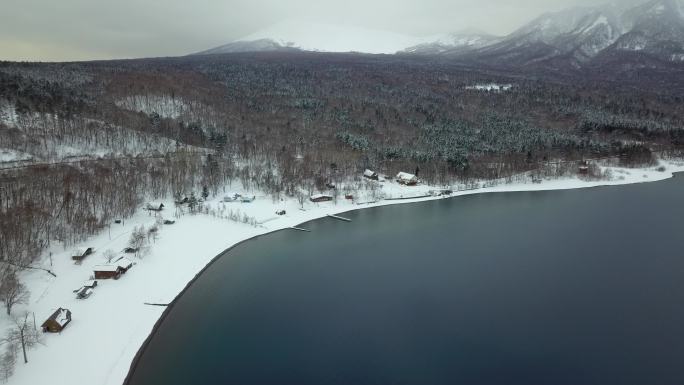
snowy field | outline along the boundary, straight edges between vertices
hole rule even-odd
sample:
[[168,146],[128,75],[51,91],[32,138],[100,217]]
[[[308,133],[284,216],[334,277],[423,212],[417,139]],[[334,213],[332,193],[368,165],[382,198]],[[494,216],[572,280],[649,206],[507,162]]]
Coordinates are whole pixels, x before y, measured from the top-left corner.
[[466,86],[467,91],[468,90],[489,91],[495,91],[499,92],[504,91],[508,91],[514,86],[511,84],[502,84],[490,83],[488,84],[478,84],[470,86]]
[[[171,225],[161,225],[157,239],[150,240],[148,254],[141,258],[130,257],[136,264],[118,280],[101,280],[89,299],[77,300],[73,292],[92,276],[92,267],[105,263],[104,255],[108,249],[121,256],[135,227],[142,225],[148,228],[159,220],[152,212],[142,210],[121,224],[112,224],[111,228],[81,244],[66,250],[57,246],[44,255],[38,264],[55,272],[57,277],[35,270],[22,273],[21,278],[31,291],[30,304],[16,307],[13,312],[18,315],[28,310],[35,318],[38,326],[60,306],[71,310],[73,318],[61,334],[44,334],[42,344],[28,351],[28,365],[18,355],[15,373],[7,383],[18,385],[32,385],[46,383],[77,385],[93,385],[122,384],[136,353],[163,312],[165,307],[144,305],[147,303],[170,303],[198,273],[217,255],[239,242],[255,236],[297,225],[315,218],[360,208],[444,198],[436,197],[359,204],[341,199],[336,203],[304,203],[304,211],[294,199],[278,202],[251,191],[249,196],[255,194],[258,198],[252,203],[223,203],[218,198],[204,202],[213,214],[181,215],[177,217],[173,202],[167,201],[160,217],[177,221]],[[673,172],[684,172],[684,163],[661,162],[666,171],[651,169],[612,169],[613,180],[590,182],[574,179],[551,180],[536,184],[503,184],[496,187],[457,192],[453,196],[492,192],[566,189],[657,181],[672,177]],[[428,186],[405,187],[390,181],[381,183],[384,196],[398,198],[426,195],[432,188]],[[260,225],[254,226],[220,218],[230,210],[255,218]],[[70,257],[78,249],[83,250],[91,246],[96,251],[77,266]],[[7,330],[13,323],[4,313],[0,317],[0,327]],[[287,210],[284,216],[275,215],[276,210]]]

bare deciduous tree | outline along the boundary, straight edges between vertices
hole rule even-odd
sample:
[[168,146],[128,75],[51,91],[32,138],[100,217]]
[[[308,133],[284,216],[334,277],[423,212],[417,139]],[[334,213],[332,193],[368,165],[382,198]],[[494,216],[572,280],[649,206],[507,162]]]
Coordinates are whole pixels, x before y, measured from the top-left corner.
[[130,247],[136,250],[135,255],[136,257],[140,258],[145,255],[145,248],[147,241],[147,236],[145,228],[141,225],[140,227],[136,227],[131,234],[129,241],[129,247]]
[[5,305],[7,316],[11,315],[11,311],[14,305],[18,304],[27,303],[29,298],[29,293],[24,284],[19,281],[16,276],[16,273],[11,273],[6,276],[2,283],[0,283],[0,298]]
[[117,255],[117,253],[110,249],[107,249],[103,254],[103,256],[107,263],[111,263],[111,262]]

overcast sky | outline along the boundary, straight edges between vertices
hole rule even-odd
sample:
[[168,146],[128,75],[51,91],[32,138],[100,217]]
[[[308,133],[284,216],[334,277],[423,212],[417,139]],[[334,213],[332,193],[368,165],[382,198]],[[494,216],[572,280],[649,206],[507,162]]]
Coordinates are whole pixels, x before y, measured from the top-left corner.
[[57,61],[182,55],[218,46],[252,33],[277,22],[294,18],[334,24],[349,24],[420,36],[475,28],[494,34],[506,34],[542,13],[576,5],[596,4],[591,0],[243,0],[2,0],[0,6],[0,60],[53,60]]

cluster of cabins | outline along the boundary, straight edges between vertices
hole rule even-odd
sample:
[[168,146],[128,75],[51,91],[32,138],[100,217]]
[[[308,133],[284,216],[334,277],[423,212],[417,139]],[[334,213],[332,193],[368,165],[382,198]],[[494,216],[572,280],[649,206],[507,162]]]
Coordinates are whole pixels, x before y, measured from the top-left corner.
[[227,195],[223,197],[223,202],[229,203],[233,202],[250,203],[254,202],[256,200],[256,196],[243,196],[242,194],[236,193],[232,193]]
[[[98,284],[98,280],[107,279],[118,279],[129,270],[133,267],[133,262],[128,258],[121,256],[112,262],[102,265],[98,265],[93,268],[93,278],[84,282],[82,286],[74,291],[77,299],[86,299],[91,296]],[[59,333],[71,322],[72,314],[70,310],[65,308],[60,307],[45,320],[41,326],[43,332]],[[88,255],[92,254],[92,248],[89,248],[90,251]]]
[[[396,182],[407,186],[414,186],[418,184],[419,180],[416,175],[404,172],[400,172],[396,175],[395,180]],[[375,180],[375,181],[379,180],[379,175],[378,173],[368,169],[366,169],[363,174],[363,177],[370,180]]]
[[[400,184],[407,186],[414,186],[418,185],[420,181],[416,175],[404,172],[400,172],[395,176],[395,181]],[[334,197],[328,194],[315,194],[310,197],[309,201],[316,203],[332,201]],[[380,181],[380,176],[377,172],[367,169],[363,173],[363,177],[369,180]],[[330,189],[335,189],[335,185],[327,182],[326,187]],[[349,194],[345,195],[345,199],[350,200],[354,199],[353,195]]]

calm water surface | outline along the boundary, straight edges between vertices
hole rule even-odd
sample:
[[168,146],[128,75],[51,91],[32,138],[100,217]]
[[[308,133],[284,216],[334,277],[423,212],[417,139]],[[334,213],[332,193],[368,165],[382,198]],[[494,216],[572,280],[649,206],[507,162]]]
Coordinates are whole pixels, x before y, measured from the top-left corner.
[[244,244],[223,255],[178,301],[150,342],[129,380],[134,385],[176,384],[307,385],[339,384],[590,385],[684,385],[684,175],[671,180],[650,184],[555,192],[503,193],[364,210],[345,214],[353,223],[324,219],[304,224],[314,232],[281,231]]

